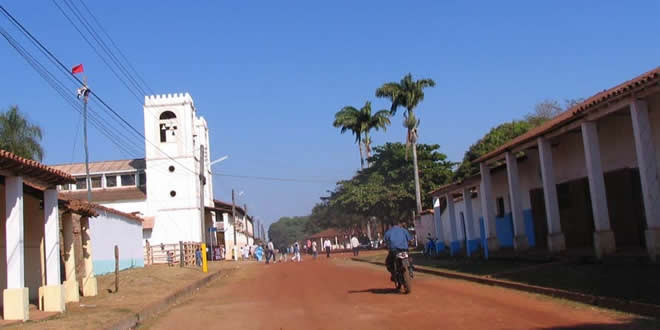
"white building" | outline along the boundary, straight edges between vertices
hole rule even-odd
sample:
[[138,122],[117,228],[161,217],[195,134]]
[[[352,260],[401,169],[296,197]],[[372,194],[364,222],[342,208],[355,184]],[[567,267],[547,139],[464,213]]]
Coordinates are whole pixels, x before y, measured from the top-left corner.
[[487,254],[504,246],[521,251],[534,246],[555,253],[566,250],[577,251],[591,251],[597,257],[622,251],[645,250],[654,261],[660,251],[660,130],[660,68],[656,68],[631,80],[597,94],[538,127],[514,139],[476,160],[480,165],[480,174],[442,187],[433,192],[437,233],[455,253],[463,250],[469,255],[482,249]]
[[[210,151],[208,126],[204,118],[198,116],[193,100],[188,93],[146,96],[143,110],[144,114],[145,158],[113,161],[93,162],[89,164],[92,193],[92,202],[124,212],[136,214],[145,219],[144,238],[149,240],[151,244],[174,243],[181,241],[201,242],[201,218],[205,208],[214,207],[212,177],[209,162]],[[84,163],[55,165],[54,168],[73,174],[77,181],[75,185],[61,185],[60,192],[63,198],[87,200],[87,187]],[[200,197],[200,151],[204,148],[203,173],[206,181],[203,187],[204,201]],[[207,228],[213,227],[215,214],[207,210],[205,215]]]

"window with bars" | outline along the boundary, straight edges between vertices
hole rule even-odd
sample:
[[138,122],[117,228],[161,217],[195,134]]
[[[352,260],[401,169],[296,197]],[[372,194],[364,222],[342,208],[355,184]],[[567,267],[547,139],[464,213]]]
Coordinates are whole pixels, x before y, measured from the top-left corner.
[[121,185],[124,186],[134,186],[136,185],[135,176],[134,174],[125,174],[121,175]]
[[77,190],[80,190],[87,189],[87,187],[86,178],[84,177],[82,178],[76,178],[76,182],[75,186]]
[[94,177],[90,177],[91,185],[92,188],[102,188],[102,176],[92,176]]
[[112,188],[117,186],[117,176],[113,175],[114,176],[106,176],[106,187]]

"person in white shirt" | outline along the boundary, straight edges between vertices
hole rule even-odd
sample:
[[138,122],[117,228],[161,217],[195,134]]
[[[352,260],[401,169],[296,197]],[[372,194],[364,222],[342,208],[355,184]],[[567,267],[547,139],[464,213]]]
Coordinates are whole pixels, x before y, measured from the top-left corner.
[[332,247],[330,240],[328,239],[326,239],[324,243],[324,248],[326,252],[326,257],[328,258],[330,257],[331,245]]
[[312,244],[312,249],[313,259],[316,259],[318,255],[317,245],[316,241],[313,241]]
[[353,236],[350,241],[350,243],[353,253],[354,256],[358,256],[359,254],[359,241],[357,237],[355,236]]

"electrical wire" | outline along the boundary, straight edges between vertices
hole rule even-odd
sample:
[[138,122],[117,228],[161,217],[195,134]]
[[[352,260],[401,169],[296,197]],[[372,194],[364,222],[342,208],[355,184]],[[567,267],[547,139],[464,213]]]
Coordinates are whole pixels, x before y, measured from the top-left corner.
[[247,179],[251,179],[265,181],[293,182],[302,183],[336,183],[336,180],[329,180],[305,179],[287,178],[271,177],[257,176],[239,175],[214,172],[213,171],[212,175],[227,177],[236,178]]
[[93,13],[86,5],[83,0],[79,0],[79,1],[83,7],[94,21],[113,46],[117,51],[121,57],[134,74],[137,76],[138,80],[142,83],[146,90],[148,90],[151,94],[155,94],[152,88],[147,83],[124,54],[107,31]]
[[[190,169],[186,166],[165,152],[152,142],[145,137],[144,134],[139,131],[103,100],[97,93],[90,89],[90,94],[98,100],[103,106],[106,109],[116,117],[119,121],[127,126],[131,130],[150,144],[162,154],[164,155],[169,159],[178,164],[183,168],[193,174],[197,174],[195,171]],[[0,4],[0,10],[27,36],[31,39],[44,51],[57,62],[60,68],[66,72],[82,85],[84,85],[82,81],[72,73],[68,71],[68,68],[46,47],[31,33],[10,13]]]

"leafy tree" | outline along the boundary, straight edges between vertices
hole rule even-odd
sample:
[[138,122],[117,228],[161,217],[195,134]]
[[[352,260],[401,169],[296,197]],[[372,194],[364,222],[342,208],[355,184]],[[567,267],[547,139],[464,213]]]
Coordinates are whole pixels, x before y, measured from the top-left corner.
[[401,79],[399,83],[393,82],[386,83],[376,90],[376,97],[388,98],[391,102],[391,114],[395,115],[399,106],[405,107],[408,111],[404,113],[404,125],[408,130],[406,142],[406,147],[412,146],[413,154],[415,190],[417,213],[421,215],[422,209],[422,204],[419,177],[419,170],[417,152],[417,145],[419,121],[416,117],[414,111],[417,106],[424,98],[424,89],[435,86],[435,82],[431,79],[422,79],[414,81],[410,73]]
[[[339,182],[336,188],[328,198],[328,207],[333,214],[334,222],[337,226],[344,227],[364,224],[369,219],[374,216],[384,223],[392,223],[402,219],[408,219],[416,203],[413,165],[406,158],[406,146],[400,143],[388,143],[374,149],[374,156],[369,159],[372,166],[361,171],[351,179]],[[419,166],[421,175],[421,187],[426,191],[430,191],[447,182],[451,178],[453,163],[448,161],[446,156],[438,151],[439,145],[418,145]],[[432,207],[432,197],[425,195],[422,201],[425,207]]]
[[291,246],[294,242],[302,240],[306,234],[304,229],[309,219],[308,217],[283,217],[269,226],[268,233],[268,237],[272,240],[274,245],[279,248]]
[[[362,108],[358,109],[352,106],[346,106],[336,113],[333,125],[335,127],[341,128],[341,134],[349,130],[355,135],[360,153],[361,168],[364,168],[365,159],[369,157],[371,149],[370,148],[371,140],[368,133],[373,129],[385,129],[390,123],[388,111],[384,110],[379,111],[372,115],[371,102],[368,100]],[[366,157],[363,153],[363,147],[362,143],[364,143],[364,153],[366,153]]]
[[479,169],[478,164],[474,164],[473,161],[485,154],[494,150],[514,138],[525,133],[531,129],[542,124],[574,106],[582,102],[582,99],[567,99],[563,108],[557,100],[545,100],[535,105],[534,110],[526,115],[524,120],[510,122],[502,124],[492,129],[483,137],[471,146],[466,152],[462,161],[455,174],[455,179],[462,179],[479,173]]
[[525,133],[534,126],[528,121],[513,121],[511,122],[502,124],[490,130],[485,136],[469,147],[468,151],[465,154],[462,162],[455,173],[455,179],[462,179],[479,173],[479,167],[477,163],[473,163],[474,160],[489,152],[494,150],[505,143],[514,138]]
[[19,110],[18,106],[12,106],[5,112],[0,114],[0,148],[11,152],[19,156],[30,159],[41,161],[43,158],[44,152],[40,143],[42,138],[42,133],[41,128],[37,125],[30,123],[24,115]]

